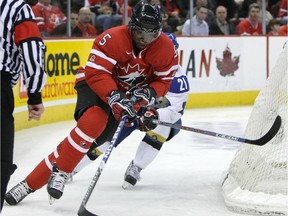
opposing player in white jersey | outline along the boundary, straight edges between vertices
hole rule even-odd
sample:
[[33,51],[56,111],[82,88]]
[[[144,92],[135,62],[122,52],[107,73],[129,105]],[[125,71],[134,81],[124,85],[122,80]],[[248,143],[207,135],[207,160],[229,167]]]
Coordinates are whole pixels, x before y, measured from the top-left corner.
[[[140,179],[140,172],[148,166],[157,156],[163,144],[173,138],[180,130],[156,124],[154,127],[150,125],[148,126],[156,129],[147,131],[139,145],[135,156],[129,165],[125,173],[123,187],[125,189],[131,185],[135,185]],[[189,86],[187,77],[181,66],[179,64],[178,70],[170,86],[169,92],[165,96],[158,99],[157,103],[152,107],[157,110],[158,116],[158,120],[169,123],[182,124],[181,120],[189,93]],[[95,159],[106,150],[109,144],[107,141],[105,144],[91,150],[87,154],[77,166],[74,170],[75,173],[79,172],[82,168]],[[145,125],[138,125],[137,123],[132,127],[124,127],[121,132],[116,144],[118,145],[137,128],[143,131],[146,131]],[[174,34],[168,34],[168,35],[178,49],[178,44]]]

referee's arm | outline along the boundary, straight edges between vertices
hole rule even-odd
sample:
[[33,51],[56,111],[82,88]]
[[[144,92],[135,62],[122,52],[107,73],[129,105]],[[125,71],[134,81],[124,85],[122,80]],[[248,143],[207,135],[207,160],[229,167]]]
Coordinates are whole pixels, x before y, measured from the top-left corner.
[[27,7],[23,7],[19,14],[18,20],[15,24],[15,43],[19,48],[23,58],[23,63],[22,71],[24,79],[24,82],[28,92],[28,104],[33,105],[42,104],[42,100],[41,91],[45,84],[47,79],[46,74],[44,70],[44,62],[45,46],[41,38],[41,34],[32,14],[31,17],[31,9],[27,4]]

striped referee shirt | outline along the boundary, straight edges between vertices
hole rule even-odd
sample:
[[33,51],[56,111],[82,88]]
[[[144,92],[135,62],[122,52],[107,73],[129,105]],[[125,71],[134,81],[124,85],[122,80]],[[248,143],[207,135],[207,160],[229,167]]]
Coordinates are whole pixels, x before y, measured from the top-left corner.
[[45,46],[43,42],[33,13],[31,7],[22,0],[2,0],[0,11],[0,69],[1,73],[10,73],[12,86],[16,85],[20,75],[22,72],[24,83],[28,92],[28,104],[38,104],[42,102],[40,93],[46,82],[47,78],[44,69],[44,60]]

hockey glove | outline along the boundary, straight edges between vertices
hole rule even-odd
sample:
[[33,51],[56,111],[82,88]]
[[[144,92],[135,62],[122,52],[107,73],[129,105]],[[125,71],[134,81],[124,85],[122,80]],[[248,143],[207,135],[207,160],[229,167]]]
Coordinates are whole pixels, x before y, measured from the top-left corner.
[[108,103],[112,110],[114,116],[116,120],[120,122],[120,121],[123,115],[127,117],[127,122],[124,124],[127,126],[132,126],[133,124],[133,122],[136,118],[137,117],[136,112],[133,107],[133,103],[129,100],[124,92],[118,91],[114,90],[116,91],[112,91],[110,96],[108,99]]
[[135,103],[135,106],[143,107],[150,106],[154,104],[157,98],[157,95],[154,89],[150,87],[146,87],[142,88],[138,87],[136,88],[135,88],[130,91],[132,95],[136,97],[137,99]]
[[155,109],[151,108],[148,108],[145,112],[141,117],[138,117],[139,130],[142,131],[147,131],[152,130],[156,128],[158,124],[158,113]]

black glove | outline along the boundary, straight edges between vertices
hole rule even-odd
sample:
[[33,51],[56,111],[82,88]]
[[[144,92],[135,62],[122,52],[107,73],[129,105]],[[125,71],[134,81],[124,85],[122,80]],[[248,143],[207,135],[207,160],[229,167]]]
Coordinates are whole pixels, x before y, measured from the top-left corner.
[[137,118],[137,119],[139,126],[139,130],[142,131],[147,131],[152,130],[156,128],[158,124],[158,118],[159,120],[158,113],[155,109],[151,108],[148,108],[142,116]]
[[129,91],[130,93],[131,94],[137,98],[137,99],[134,105],[135,105],[135,107],[139,106],[140,107],[145,107],[150,106],[154,104],[157,98],[157,95],[154,89],[150,87],[146,87],[142,88],[138,87],[134,87],[136,88],[133,88]]
[[112,91],[110,96],[108,99],[108,103],[112,110],[114,116],[117,121],[120,121],[122,117],[122,116],[126,116],[129,123],[133,122],[136,118],[137,117],[136,112],[133,107],[133,103],[129,100],[124,92],[119,91],[115,90],[116,91]]

